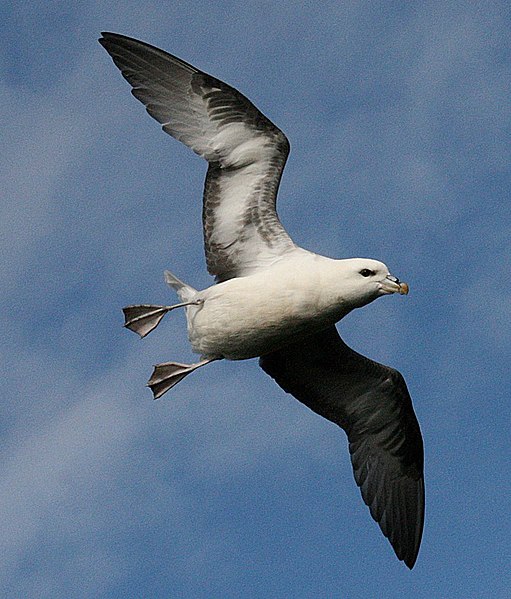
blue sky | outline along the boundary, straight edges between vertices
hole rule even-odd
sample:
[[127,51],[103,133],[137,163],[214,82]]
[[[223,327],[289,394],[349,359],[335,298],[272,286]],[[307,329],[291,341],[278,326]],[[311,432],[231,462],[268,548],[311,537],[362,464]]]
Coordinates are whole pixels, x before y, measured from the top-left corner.
[[[509,598],[511,578],[509,361],[511,357],[509,218],[511,93],[510,12],[507,2],[252,2],[49,2],[3,7],[0,22],[0,81],[1,275],[2,380],[0,478],[0,587],[5,597],[326,598]],[[345,318],[339,329],[356,350],[399,369],[407,380],[425,439],[427,511],[422,550],[412,573],[396,558],[363,504],[352,477],[344,433],[285,394],[252,362],[214,364],[188,378],[158,403],[144,386],[155,362],[190,359],[183,314],[174,313],[144,342],[122,328],[121,308],[129,303],[173,301],[161,274],[166,267],[199,289],[210,284],[202,254],[200,206],[205,162],[161,132],[136,100],[96,38],[103,29],[134,36],[163,48],[240,89],[289,136],[292,149],[281,187],[278,211],[287,229],[302,246],[335,257],[372,257],[382,260],[412,288],[408,298],[387,297]]]

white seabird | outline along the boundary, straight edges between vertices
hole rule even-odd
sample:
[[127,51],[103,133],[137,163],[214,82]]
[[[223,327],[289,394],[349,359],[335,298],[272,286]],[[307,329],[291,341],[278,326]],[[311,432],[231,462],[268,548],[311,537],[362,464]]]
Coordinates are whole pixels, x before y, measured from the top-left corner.
[[103,33],[100,41],[151,116],[161,123],[163,129],[209,162],[203,198],[204,242],[208,272],[216,277],[217,284],[199,292],[166,271],[166,280],[176,291],[182,302],[172,306],[137,305],[125,308],[125,326],[143,336],[153,330],[169,310],[185,306],[191,346],[202,357],[195,365],[170,362],[157,365],[148,383],[157,399],[191,372],[217,359],[241,360],[260,356],[260,366],[283,388],[314,411],[343,428],[347,434],[355,479],[366,504],[399,558],[411,569],[416,561],[422,535],[424,516],[423,441],[406,384],[399,372],[356,353],[342,341],[334,325],[348,313],[386,294],[408,294],[408,286],[390,274],[386,264],[365,258],[335,260],[309,252],[295,245],[281,224],[276,213],[276,194],[290,148],[286,136],[237,90],[164,51],[137,40],[113,33]]

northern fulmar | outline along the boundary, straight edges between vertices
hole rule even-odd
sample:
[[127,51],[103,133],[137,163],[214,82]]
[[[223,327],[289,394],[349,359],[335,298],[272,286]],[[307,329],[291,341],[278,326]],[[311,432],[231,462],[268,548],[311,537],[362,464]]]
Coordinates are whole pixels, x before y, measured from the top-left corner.
[[208,161],[203,200],[203,230],[207,268],[217,283],[199,292],[166,270],[165,279],[176,292],[181,302],[171,306],[135,305],[124,308],[125,326],[143,337],[155,328],[167,312],[178,307],[185,307],[190,344],[201,359],[193,364],[168,362],[157,365],[148,383],[156,400],[191,372],[217,359],[240,360],[259,357],[260,366],[284,389],[315,412],[343,428],[347,435],[355,480],[372,515],[391,544],[398,558],[412,569],[417,558],[423,530],[424,510],[423,441],[406,383],[399,372],[356,353],[343,342],[334,325],[355,308],[359,308],[386,294],[408,294],[408,285],[391,275],[385,263],[370,259],[331,259],[297,247],[283,227],[276,213],[276,195],[289,151],[287,136],[236,89],[156,47],[119,34],[103,33],[100,41],[132,88],[132,94],[145,105],[147,112],[162,125],[162,129]]

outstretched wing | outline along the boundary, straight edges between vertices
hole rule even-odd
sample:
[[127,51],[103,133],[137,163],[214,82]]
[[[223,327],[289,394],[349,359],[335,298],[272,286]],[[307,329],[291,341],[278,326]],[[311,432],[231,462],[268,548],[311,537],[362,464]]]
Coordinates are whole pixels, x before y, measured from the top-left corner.
[[348,347],[338,335],[336,327],[325,331],[260,358],[260,365],[280,386],[314,411],[342,427],[347,433],[355,480],[372,515],[391,544],[398,558],[410,568],[415,564],[422,536],[424,513],[423,441],[404,378],[399,372],[365,358]]
[[132,94],[145,105],[148,113],[162,125],[164,130],[210,162],[204,190],[203,219],[206,260],[209,272],[221,280],[243,275],[269,263],[295,247],[278,219],[275,207],[278,188],[289,150],[289,143],[284,134],[245,97],[235,89],[171,55],[148,44],[115,33],[103,33],[100,42],[110,55],[122,74],[132,86]]

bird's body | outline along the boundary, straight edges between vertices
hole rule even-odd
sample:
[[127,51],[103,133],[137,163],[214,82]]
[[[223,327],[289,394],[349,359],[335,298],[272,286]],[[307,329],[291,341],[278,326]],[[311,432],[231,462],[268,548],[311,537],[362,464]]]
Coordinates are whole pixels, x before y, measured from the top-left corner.
[[297,248],[268,267],[246,276],[227,280],[198,292],[191,298],[201,303],[186,307],[189,337],[193,351],[206,358],[238,360],[262,356],[334,324],[351,311],[374,299],[375,293],[385,293],[368,285],[367,294],[361,294],[358,286],[350,285],[351,274],[369,263],[375,268],[384,266],[376,261],[360,260],[335,260]]
[[[296,268],[296,260],[289,258],[273,264],[265,271],[219,283],[197,294],[205,302],[200,305],[187,307],[188,330],[192,349],[203,356],[237,360],[257,357],[280,348],[295,336],[304,336],[309,331],[319,330],[339,319],[323,308],[327,298],[321,297],[317,271],[307,271],[305,275]],[[339,312],[339,306],[330,306],[331,311]],[[306,261],[312,261],[308,256]]]
[[353,309],[360,308],[383,295],[408,292],[408,286],[391,275],[385,263],[359,258],[336,260],[315,254],[295,245],[276,216],[276,196],[290,147],[285,135],[237,90],[158,48],[118,34],[104,33],[100,41],[133,88],[131,93],[145,105],[149,114],[162,124],[162,129],[206,159],[209,165],[203,194],[203,231],[207,267],[218,283],[199,292],[167,271],[166,281],[178,294],[182,302],[172,306],[138,305],[125,307],[126,326],[143,337],[153,330],[167,312],[181,306],[186,309],[190,346],[202,357],[196,365],[170,362],[157,365],[148,383],[157,399],[196,369],[218,359],[238,360],[259,357],[262,369],[309,408],[343,428],[347,434],[355,478],[366,504],[398,556],[411,568],[418,555],[424,520],[424,492],[422,436],[403,377],[393,369],[368,359],[350,349],[337,334],[335,324]]

